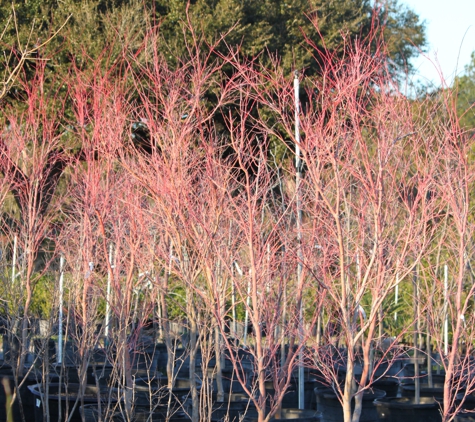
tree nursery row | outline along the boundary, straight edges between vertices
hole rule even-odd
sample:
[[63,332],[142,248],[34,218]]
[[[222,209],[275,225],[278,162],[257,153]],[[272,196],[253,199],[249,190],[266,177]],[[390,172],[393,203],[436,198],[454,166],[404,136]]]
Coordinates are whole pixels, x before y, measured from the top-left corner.
[[365,39],[345,40],[338,55],[307,42],[322,71],[307,77],[304,70],[286,76],[277,62],[266,65],[242,56],[239,49],[218,50],[189,29],[186,54],[170,61],[159,47],[160,30],[151,29],[133,50],[124,44],[120,54],[72,60],[66,77],[55,75],[53,58],[38,57],[16,72],[8,94],[1,99],[0,151],[1,259],[1,305],[3,356],[0,419],[11,421],[196,421],[297,419],[331,421],[470,420],[474,408],[475,274],[471,263],[474,250],[474,137],[460,127],[455,98],[449,90],[414,101],[400,91],[401,81],[395,79],[384,46],[376,32]]

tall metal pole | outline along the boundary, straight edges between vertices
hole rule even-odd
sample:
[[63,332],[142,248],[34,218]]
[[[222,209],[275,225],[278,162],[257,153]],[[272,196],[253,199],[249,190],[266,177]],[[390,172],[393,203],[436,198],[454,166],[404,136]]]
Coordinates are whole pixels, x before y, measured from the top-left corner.
[[63,255],[61,253],[60,258],[60,267],[59,290],[59,307],[58,338],[58,350],[57,363],[60,364],[62,363],[63,349],[63,295],[64,273],[64,268],[65,260]]
[[[301,166],[300,149],[300,135],[299,114],[300,110],[299,97],[299,81],[298,72],[295,70],[294,77],[294,89],[295,111],[295,154],[296,176],[296,199],[297,221],[297,235],[298,249],[297,254],[298,258],[297,271],[297,279],[298,287],[302,290],[302,265],[301,236],[302,215],[300,197]],[[304,409],[304,398],[305,394],[304,387],[303,347],[303,298],[302,291],[300,290],[301,296],[300,300],[299,319],[299,334],[300,346],[299,359],[298,382],[298,397],[299,409]]]

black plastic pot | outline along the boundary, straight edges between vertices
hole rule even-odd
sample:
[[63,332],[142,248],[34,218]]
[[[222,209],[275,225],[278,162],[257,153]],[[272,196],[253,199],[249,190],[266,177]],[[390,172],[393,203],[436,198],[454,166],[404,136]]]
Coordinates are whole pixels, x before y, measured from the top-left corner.
[[[415,365],[412,363],[408,363],[404,365],[404,369],[402,374],[401,375],[402,378],[413,378],[415,375]],[[443,373],[438,373],[434,370],[432,373],[433,382],[443,382],[445,379],[445,374]],[[427,379],[428,375],[427,374],[427,368],[425,367],[420,367],[419,374],[419,378],[423,379]]]
[[422,397],[419,404],[416,404],[414,398],[404,397],[386,397],[373,401],[381,422],[390,422],[441,422],[441,415],[439,409],[439,403],[434,398],[428,397]]
[[45,387],[41,384],[31,385],[28,387],[34,399],[34,408],[35,422],[43,422],[45,413],[49,413],[50,421],[58,421],[65,420],[65,414],[71,414],[69,422],[83,422],[80,411],[81,401],[85,404],[97,404],[100,399],[102,407],[106,408],[110,404],[116,404],[118,399],[110,395],[108,390],[99,390],[94,386],[87,385],[83,394],[79,398],[80,390],[80,384],[74,384],[63,385],[54,383],[49,385],[47,394],[43,389]]
[[[306,379],[304,382],[304,409],[309,410],[316,410],[315,395],[314,391],[316,387],[322,386],[321,382],[315,379]],[[282,401],[282,408],[298,408],[299,404],[298,395],[298,378],[293,378],[289,384]],[[274,397],[275,393],[274,385],[273,381],[266,381],[265,384],[267,399],[269,402]],[[257,379],[250,382],[257,386]]]
[[[18,337],[7,334],[3,334],[3,357],[4,361],[7,365],[11,365],[18,361],[18,359],[20,352],[20,341]],[[24,349],[28,350],[28,346]]]
[[[168,416],[166,412],[158,411],[157,410],[151,413],[149,409],[148,408],[135,408],[134,416],[132,420],[134,422],[166,422],[164,421],[173,422],[189,422],[190,418],[182,411],[178,411],[171,413]],[[114,416],[114,422],[125,422],[128,420],[119,414]]]
[[[137,404],[140,405],[151,406],[170,405],[173,412],[177,411],[187,399],[190,395],[190,380],[187,378],[178,378],[175,380],[175,384],[171,392],[168,388],[168,379],[165,377],[157,377],[153,378],[135,378],[135,385],[134,396]],[[197,384],[198,390],[200,390],[201,384]]]
[[56,343],[53,339],[43,338],[34,338],[33,341],[35,355],[37,359],[36,362],[37,365],[42,365],[47,362],[50,365],[56,363]]
[[[68,340],[63,343],[61,361],[64,364],[70,366],[79,366],[81,362],[80,361],[80,355],[76,343]],[[59,345],[56,341],[56,354],[59,355]]]
[[[34,409],[34,402],[32,397],[28,390],[28,386],[38,383],[37,373],[31,371],[24,380],[24,376],[20,376],[18,380],[18,384],[23,383],[19,390],[19,395],[12,406],[12,416],[14,421],[21,421],[21,409],[23,409],[23,414],[27,417],[33,413]],[[10,395],[14,393],[15,385],[15,377],[13,371],[10,367],[2,367],[0,370],[0,422],[7,421],[7,411],[6,407],[7,401],[7,393],[5,390],[5,384],[9,390]]]
[[[162,372],[166,372],[166,368],[168,359],[168,351],[165,343],[155,343],[155,349],[158,353],[157,358],[157,370]],[[185,349],[181,348],[176,348],[174,351],[174,355],[175,359],[183,361],[187,354]],[[188,367],[189,369],[189,364]]]
[[[322,419],[322,414],[314,410],[308,410],[292,409],[282,409],[281,416],[279,419],[273,418],[270,419],[271,422],[283,421],[304,422],[317,422],[321,420],[327,421],[327,419]],[[245,417],[242,422],[256,422],[258,419],[255,417]]]
[[316,387],[314,390],[315,402],[315,410],[320,411],[321,411],[324,406],[323,402],[324,400],[324,393],[328,393],[330,394],[334,393],[333,389],[329,387],[321,386],[320,387]]
[[457,414],[454,419],[454,422],[475,422],[475,412],[462,412],[458,414]]
[[[219,421],[226,420],[230,422],[236,422],[240,421],[242,417],[248,414],[256,415],[255,407],[252,401],[250,401],[246,394],[239,393],[234,394],[225,394],[225,398],[223,402],[217,402],[215,393],[213,395],[211,413],[211,421]],[[189,397],[184,403],[184,408],[187,414],[192,414],[192,401]]]
[[[227,392],[231,391],[234,393],[241,393],[245,391],[242,385],[238,380],[234,370],[231,365],[227,365],[222,369],[222,373],[223,389]],[[213,386],[213,391],[217,391],[217,370],[215,366],[208,364],[207,369],[207,379],[212,382]],[[203,369],[198,366],[196,373],[197,377],[204,380],[203,373]],[[245,377],[248,379],[251,377],[249,375]]]
[[99,408],[97,404],[87,404],[80,407],[80,414],[84,416],[84,420],[87,422],[102,422],[106,421],[111,422],[116,422],[119,418],[122,422],[122,416],[118,414],[114,409],[107,409],[105,410],[101,409],[102,417],[100,417],[99,412]]
[[403,360],[397,359],[387,362],[383,362],[375,364],[373,375],[375,378],[380,377],[402,377],[404,374],[404,368],[405,364]]
[[[159,376],[151,378],[145,377],[136,378],[135,384],[139,386],[147,386],[151,385],[156,388],[167,388],[168,383],[168,379],[166,377]],[[191,386],[191,382],[190,382],[189,378],[180,378],[175,378],[174,384],[173,391],[179,391],[177,392],[185,391],[189,391]],[[198,385],[198,390],[200,387],[200,383],[198,379],[197,383]]]
[[148,346],[139,348],[131,353],[131,364],[133,369],[140,370],[146,370],[153,374],[157,369],[159,358],[160,352],[158,348],[153,345]]
[[456,405],[459,406],[461,405],[464,410],[469,411],[475,411],[475,396],[472,394],[465,394],[465,392],[460,391],[456,396]]
[[[135,407],[132,418],[130,420],[132,422],[189,422],[190,418],[185,413],[180,411],[169,414],[156,409],[151,412],[149,408]],[[99,416],[98,406],[93,404],[81,406],[80,411],[84,417],[86,422],[97,422],[101,421],[116,422],[126,422],[130,421],[119,411],[116,411],[111,414],[103,414],[101,418]]]
[[[333,390],[317,388],[315,392],[317,395],[317,410],[321,412],[323,416],[323,420],[326,422],[343,422],[344,419],[342,406]],[[385,391],[375,389],[372,391],[366,391],[363,396],[362,411],[360,419],[360,422],[379,422],[378,413],[372,402],[376,399],[385,397]],[[353,398],[352,403],[352,412],[354,409],[355,402]]]
[[[108,387],[111,381],[111,377],[113,370],[113,366],[109,364],[97,364],[91,363],[86,370],[86,383],[90,385],[96,385],[97,381],[100,387]],[[54,364],[51,371],[51,375],[56,382],[59,382],[60,376],[63,383],[79,384],[79,366],[74,365],[58,364]]]
[[385,376],[373,382],[372,385],[376,389],[385,391],[387,397],[394,397],[398,395],[400,383],[399,379],[395,377],[389,376]]
[[[434,383],[431,388],[427,383],[420,383],[420,397],[434,397],[432,398],[442,397],[443,395],[444,383]],[[401,394],[403,397],[407,397],[411,398],[415,397],[415,383],[413,382],[401,384]]]

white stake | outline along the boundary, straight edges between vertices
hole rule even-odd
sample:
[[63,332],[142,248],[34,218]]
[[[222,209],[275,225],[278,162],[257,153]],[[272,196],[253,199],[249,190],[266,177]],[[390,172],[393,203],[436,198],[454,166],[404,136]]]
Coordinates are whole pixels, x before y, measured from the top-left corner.
[[[104,333],[105,337],[106,345],[108,344],[109,331],[110,317],[110,295],[112,275],[110,271],[108,273],[107,283],[106,300],[106,306],[105,325],[105,329]],[[113,266],[112,262],[113,256],[113,248],[112,244],[110,244],[109,249],[109,262],[111,269]]]
[[396,277],[395,295],[395,302],[396,310],[394,314],[394,320],[397,321],[397,310],[399,291],[399,275],[397,272]]
[[[295,146],[296,184],[296,198],[297,220],[298,260],[297,272],[298,284],[300,289],[302,286],[302,267],[301,234],[301,228],[302,220],[300,198],[299,190],[300,190],[301,169],[300,148],[299,107],[299,83],[298,72],[295,70],[294,79],[295,120]],[[300,346],[299,359],[298,382],[299,385],[298,394],[299,409],[304,409],[304,380],[303,353],[303,297],[301,300],[299,312],[299,334]]]
[[446,357],[448,354],[448,268],[447,263],[444,267],[444,353]]
[[247,297],[245,314],[244,333],[243,342],[243,346],[246,347],[247,337],[247,333],[249,321],[249,315],[250,299],[251,285],[251,281],[250,277],[248,282]]
[[57,363],[60,364],[62,363],[63,345],[63,295],[64,273],[64,268],[65,260],[63,255],[61,253],[60,258],[60,267],[59,290],[59,306],[58,337],[58,350]]
[[16,269],[17,251],[17,237],[15,234],[14,239],[13,253],[12,272],[12,280],[11,278],[12,285],[14,284],[16,275]]

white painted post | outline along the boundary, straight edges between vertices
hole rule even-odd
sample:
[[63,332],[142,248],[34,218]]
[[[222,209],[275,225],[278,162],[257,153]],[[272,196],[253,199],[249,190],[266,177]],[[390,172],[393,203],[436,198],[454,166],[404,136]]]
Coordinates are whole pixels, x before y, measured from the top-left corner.
[[[300,110],[299,103],[299,83],[298,72],[295,70],[294,77],[294,89],[295,111],[295,149],[296,181],[296,198],[297,220],[297,231],[298,249],[297,254],[298,258],[297,275],[297,281],[299,288],[302,286],[302,269],[301,233],[301,227],[302,221],[300,197],[301,164],[300,151],[300,138],[299,115]],[[299,311],[299,331],[300,349],[299,358],[298,383],[298,397],[299,409],[304,409],[304,378],[303,355],[303,303],[303,296],[302,299]]]
[[[231,295],[232,303],[232,320],[233,318],[232,326],[232,330],[230,326],[230,331],[233,338],[236,339],[237,337],[237,329],[236,322],[237,324],[236,317],[236,299],[235,290],[234,277],[232,278],[231,287],[232,291]],[[234,265],[232,269],[233,274],[234,276]]]
[[[397,308],[398,303],[399,289],[399,273],[397,273],[396,276],[395,297],[395,305]],[[396,308],[394,315],[394,320],[397,321],[397,310]]]
[[448,354],[448,346],[449,342],[448,337],[448,266],[449,265],[445,264],[444,269],[444,353],[446,357]]
[[16,269],[17,251],[17,237],[15,234],[14,239],[13,253],[12,270],[12,277],[11,279],[12,285],[14,284],[16,276]]
[[60,364],[62,363],[63,347],[63,298],[64,272],[64,268],[65,260],[63,255],[61,253],[60,258],[60,267],[59,290],[59,306],[58,337],[58,348],[57,363]]
[[[108,273],[107,283],[106,298],[106,303],[105,326],[105,330],[104,332],[106,345],[108,345],[109,341],[109,336],[110,314],[110,299],[111,293],[110,295],[112,275],[110,270]],[[113,248],[112,244],[110,244],[109,249],[109,257],[108,257],[111,270],[113,266],[112,262],[113,256]]]

